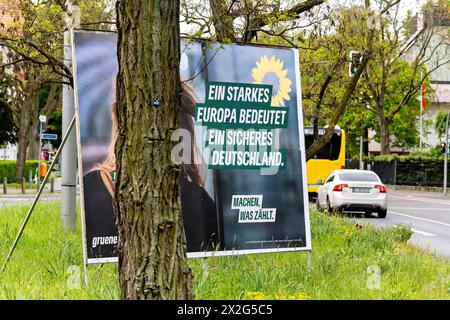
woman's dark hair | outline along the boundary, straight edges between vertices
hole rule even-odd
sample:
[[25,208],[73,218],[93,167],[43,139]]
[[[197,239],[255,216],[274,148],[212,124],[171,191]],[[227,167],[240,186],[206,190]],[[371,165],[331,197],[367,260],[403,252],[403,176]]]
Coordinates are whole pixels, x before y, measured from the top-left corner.
[[203,174],[206,168],[204,166],[204,162],[200,151],[196,144],[195,138],[194,123],[193,119],[196,106],[196,102],[195,95],[192,88],[187,84],[183,82],[183,89],[181,95],[181,106],[178,117],[179,128],[187,130],[190,135],[191,153],[191,159],[187,159],[189,163],[182,163],[182,172],[187,179],[204,188],[204,181]]
[[[194,123],[193,118],[196,105],[193,89],[187,84],[183,82],[181,96],[181,107],[178,113],[178,127],[188,131],[190,135],[191,153],[191,159],[187,159],[189,163],[184,163],[181,165],[182,173],[186,179],[187,179],[201,187],[204,187],[203,168],[203,159],[199,150],[196,145],[195,140]],[[111,196],[114,196],[114,182],[112,178],[112,172],[115,171],[115,146],[118,135],[117,106],[115,102],[111,106],[111,115],[112,121],[111,140],[107,156],[104,162],[98,166],[97,166],[92,170],[99,170],[102,179]]]

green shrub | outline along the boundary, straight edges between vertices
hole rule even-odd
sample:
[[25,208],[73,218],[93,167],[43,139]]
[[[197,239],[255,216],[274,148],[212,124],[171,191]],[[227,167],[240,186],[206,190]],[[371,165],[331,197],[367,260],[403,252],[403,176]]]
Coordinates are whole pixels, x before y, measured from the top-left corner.
[[[9,184],[10,183],[18,183],[20,182],[16,180],[16,161],[14,160],[1,160],[0,163],[0,180],[3,181],[3,178],[6,177]],[[38,160],[27,160],[26,162],[25,169],[24,173],[25,177],[28,177],[28,173],[31,168],[32,171],[34,176],[35,172],[35,169],[39,162]]]
[[364,158],[364,161],[373,162],[386,162],[391,163],[396,161],[399,163],[404,163],[425,164],[436,164],[443,165],[443,157],[436,157],[429,154],[416,154],[406,155],[400,156],[396,154],[388,154],[390,155],[385,155],[369,156]]
[[393,240],[398,242],[401,243],[406,243],[410,239],[413,234],[413,232],[410,227],[402,225],[397,225],[394,227],[386,229],[386,233],[391,236]]

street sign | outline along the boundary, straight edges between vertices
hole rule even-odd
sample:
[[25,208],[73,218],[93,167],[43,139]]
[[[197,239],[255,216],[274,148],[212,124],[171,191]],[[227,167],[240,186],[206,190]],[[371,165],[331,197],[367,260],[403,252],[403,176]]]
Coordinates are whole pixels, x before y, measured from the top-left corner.
[[58,137],[57,134],[42,133],[41,137],[42,137],[43,140],[57,140]]
[[48,118],[44,115],[40,115],[39,118],[40,122],[46,123],[47,119]]

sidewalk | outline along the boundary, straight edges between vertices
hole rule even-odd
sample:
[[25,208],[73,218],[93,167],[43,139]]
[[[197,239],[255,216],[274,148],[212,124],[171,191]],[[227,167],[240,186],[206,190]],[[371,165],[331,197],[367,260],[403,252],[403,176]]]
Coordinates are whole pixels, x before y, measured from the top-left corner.
[[[22,192],[21,188],[14,187],[8,186],[7,189],[7,195],[3,194],[3,187],[0,188],[0,198],[17,197],[21,197],[28,196],[32,197],[37,194],[38,189],[37,186],[34,186],[33,189],[29,189],[29,185],[30,184],[26,183],[25,194],[23,193]],[[54,180],[54,192],[52,193],[50,192],[51,184],[50,186],[50,181],[47,182],[43,190],[42,195],[60,195],[61,193],[61,183],[62,179],[59,177]]]
[[413,189],[415,188],[406,188],[406,186],[403,186],[403,188],[398,188],[399,186],[395,189],[391,186],[387,186],[389,194],[396,195],[405,195],[406,192],[409,196],[420,197],[430,198],[439,200],[450,200],[450,188],[449,188],[447,196],[444,196],[442,190],[438,191],[428,191],[422,190],[424,191]]

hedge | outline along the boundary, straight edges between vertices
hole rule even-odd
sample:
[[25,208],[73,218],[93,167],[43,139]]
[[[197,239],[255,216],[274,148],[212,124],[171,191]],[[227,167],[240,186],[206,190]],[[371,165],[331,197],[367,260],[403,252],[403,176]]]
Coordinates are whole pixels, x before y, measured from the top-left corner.
[[[364,159],[371,169],[379,175],[383,183],[390,184],[404,185],[423,186],[434,186],[439,187],[443,185],[444,168],[444,162],[442,158],[432,157],[428,155],[419,154],[400,156],[393,154],[391,155],[370,156]],[[448,177],[448,183],[450,183],[450,174]]]
[[[14,160],[0,160],[0,181],[3,181],[3,178],[6,177],[9,184],[10,183],[14,183],[19,181],[16,181],[16,161]],[[27,160],[26,162],[24,175],[28,178],[28,173],[31,168],[32,171],[34,176],[35,172],[35,169],[39,162],[38,160]]]
[[443,165],[443,157],[433,157],[426,155],[416,154],[418,155],[404,155],[400,156],[395,154],[388,155],[381,155],[364,157],[364,161],[369,162],[384,162],[391,163],[395,162],[400,163],[428,164],[436,164]]

